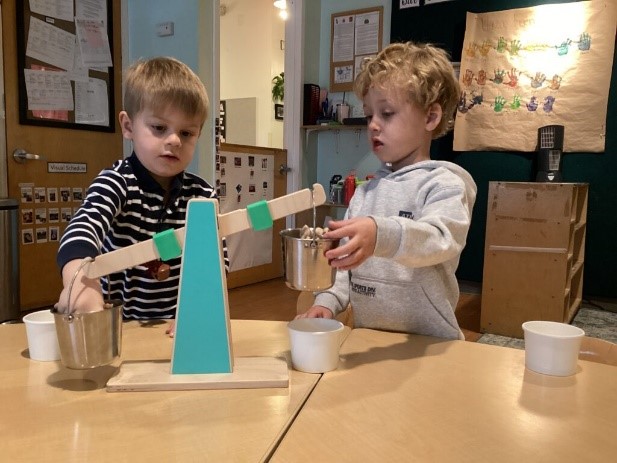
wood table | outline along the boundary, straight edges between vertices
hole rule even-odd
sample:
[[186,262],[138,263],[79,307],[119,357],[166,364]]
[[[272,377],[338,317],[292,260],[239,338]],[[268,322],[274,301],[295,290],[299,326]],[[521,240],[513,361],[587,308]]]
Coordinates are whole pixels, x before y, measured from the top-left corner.
[[577,373],[570,377],[549,377],[525,370],[524,351],[463,341],[445,341],[429,337],[356,329],[346,338],[341,351],[341,363],[338,370],[324,374],[272,457],[271,462],[517,462],[608,462],[617,459],[617,369],[612,366],[579,360]]
[[[257,462],[268,457],[321,376],[290,370],[290,388],[106,393],[105,385],[118,365],[88,370],[68,370],[58,362],[36,362],[28,358],[25,328],[23,324],[0,326],[0,405],[0,461],[17,462],[170,462]],[[234,356],[268,356],[289,358],[289,344],[286,322],[231,320]],[[124,323],[122,341],[122,360],[170,359],[173,341],[165,335],[166,324],[141,325],[137,322]]]

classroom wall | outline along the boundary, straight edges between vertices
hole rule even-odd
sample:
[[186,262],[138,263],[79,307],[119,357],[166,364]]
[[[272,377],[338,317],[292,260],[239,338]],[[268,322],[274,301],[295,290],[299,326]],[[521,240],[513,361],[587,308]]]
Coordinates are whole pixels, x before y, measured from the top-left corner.
[[[378,169],[380,164],[369,148],[366,129],[359,132],[348,131],[312,133],[305,138],[306,142],[303,154],[303,184],[308,185],[316,181],[328,188],[330,179],[335,174],[346,176],[353,168],[359,178],[364,178]],[[384,6],[382,47],[389,43],[390,31],[391,0],[321,0],[321,4],[306,1],[309,12],[305,12],[305,69],[315,69],[315,59],[318,59],[318,79],[315,81],[315,74],[308,75],[305,71],[305,82],[316,84],[325,89],[329,87],[329,68],[331,37],[331,15],[337,12]],[[361,111],[361,104],[351,92],[341,93],[329,93],[329,100],[332,105],[343,101],[351,105],[352,110]],[[316,43],[309,34],[315,34],[315,30],[319,30],[319,56],[311,55]],[[318,17],[320,28],[314,27]]]
[[[158,56],[172,56],[188,65],[197,74],[199,70],[199,43],[195,38],[199,29],[200,8],[198,0],[183,0],[183,8],[179,8],[174,3],[163,0],[131,0],[127,2],[128,26],[128,57],[123,57],[123,64],[125,68],[137,59]],[[174,36],[158,37],[155,32],[156,23],[174,21]],[[199,156],[195,156],[188,170],[200,174]]]
[[[253,97],[257,99],[257,122],[256,145],[282,148],[283,134],[283,122],[274,118],[274,103],[271,96],[271,78],[284,70],[284,53],[279,42],[284,39],[284,21],[277,16],[278,9],[274,8],[271,0],[225,0],[226,13],[219,18],[220,36],[220,99]],[[212,83],[211,72],[199,72],[204,60],[212,59],[211,47],[205,40],[196,39],[209,31],[211,20],[208,16],[212,6],[198,0],[183,0],[181,9],[176,3],[163,0],[128,0],[127,4],[128,26],[128,60],[125,56],[125,66],[139,58],[165,55],[174,57],[182,61],[198,73],[207,86]],[[199,156],[195,156],[188,170],[199,174],[210,181],[214,182],[213,154],[208,151],[209,143],[203,134],[197,149]],[[175,27],[173,36],[157,37],[155,33],[156,24],[173,20]],[[219,108],[212,108],[211,112],[215,118]]]
[[[617,298],[617,240],[612,236],[617,227],[617,191],[615,177],[617,170],[617,59],[613,57],[612,78],[608,103],[605,153],[565,153],[563,159],[563,174],[565,182],[589,182],[588,212],[583,291],[585,297]],[[534,181],[534,153],[510,152],[453,152],[451,135],[434,144],[433,156],[458,163],[469,171],[478,185],[478,194],[467,246],[462,256],[458,274],[460,278],[475,281],[482,281],[488,186],[488,181]],[[461,0],[398,11],[398,0],[393,0],[393,6],[391,23],[393,41],[409,40],[428,41],[439,44],[450,51],[454,61],[460,61],[465,28],[465,11],[471,11],[476,13],[527,7],[541,4],[565,3],[569,0],[552,1],[524,0],[495,0],[489,1]],[[572,117],[584,117],[583,113]],[[516,128],[507,128],[514,132]],[[557,23],[549,26],[557,27]]]

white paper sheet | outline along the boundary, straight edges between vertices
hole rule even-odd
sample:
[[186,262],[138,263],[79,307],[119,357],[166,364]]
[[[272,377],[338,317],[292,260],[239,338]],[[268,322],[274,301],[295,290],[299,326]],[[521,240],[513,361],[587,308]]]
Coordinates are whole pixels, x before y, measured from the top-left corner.
[[75,20],[78,41],[83,65],[89,68],[96,67],[112,67],[112,62],[111,53],[105,23],[102,21],[79,19]]
[[56,18],[72,22],[74,17],[73,0],[29,0],[29,7],[31,12],[43,15],[49,17]]
[[369,13],[356,15],[355,22],[355,55],[364,55],[377,53],[379,49],[379,12],[373,12]]
[[109,114],[107,86],[104,80],[89,77],[88,82],[75,82],[75,123],[109,126]]
[[350,16],[340,16],[334,18],[334,32],[332,50],[332,62],[338,62],[349,61],[353,60],[354,52],[354,15]]
[[72,70],[74,61],[75,35],[65,31],[57,27],[31,16],[26,48],[26,55],[30,57],[68,71]]
[[88,19],[102,21],[106,23],[107,19],[107,15],[106,0],[75,0],[76,12],[75,16],[80,19]]
[[28,105],[28,110],[73,110],[73,96],[70,82],[65,72],[25,69],[24,72]]

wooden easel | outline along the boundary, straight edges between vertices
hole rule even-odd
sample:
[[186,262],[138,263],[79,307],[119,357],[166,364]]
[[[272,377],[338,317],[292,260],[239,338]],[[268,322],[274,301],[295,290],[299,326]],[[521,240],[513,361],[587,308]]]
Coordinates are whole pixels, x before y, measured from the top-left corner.
[[167,260],[183,253],[172,361],[153,361],[123,362],[119,372],[107,382],[107,391],[129,391],[288,387],[289,379],[286,359],[258,357],[244,357],[234,358],[232,350],[227,289],[221,244],[221,237],[250,228],[261,230],[272,227],[272,221],[325,203],[325,193],[321,184],[313,184],[313,190],[307,189],[268,201],[261,201],[227,214],[219,215],[217,199],[194,199],[189,201],[185,227],[141,243],[99,256],[85,268],[84,273],[88,278],[95,278],[155,259]]

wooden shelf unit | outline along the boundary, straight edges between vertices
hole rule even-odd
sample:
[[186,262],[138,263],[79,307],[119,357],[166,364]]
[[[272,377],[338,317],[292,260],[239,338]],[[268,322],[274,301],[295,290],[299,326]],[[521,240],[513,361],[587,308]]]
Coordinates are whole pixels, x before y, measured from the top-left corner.
[[575,183],[489,182],[489,186],[482,293],[481,328],[483,332],[519,338],[523,337],[522,323],[529,320],[546,320],[570,323],[581,304],[582,296],[588,191],[588,184]]
[[[337,136],[342,130],[343,132],[350,131],[354,131],[359,139],[361,132],[367,128],[367,124],[359,125],[331,124],[325,125],[305,125],[301,126],[301,129],[304,130],[305,136],[305,147],[308,147],[309,137],[313,132],[334,132]],[[338,140],[336,145],[337,145],[336,151],[338,152]]]

